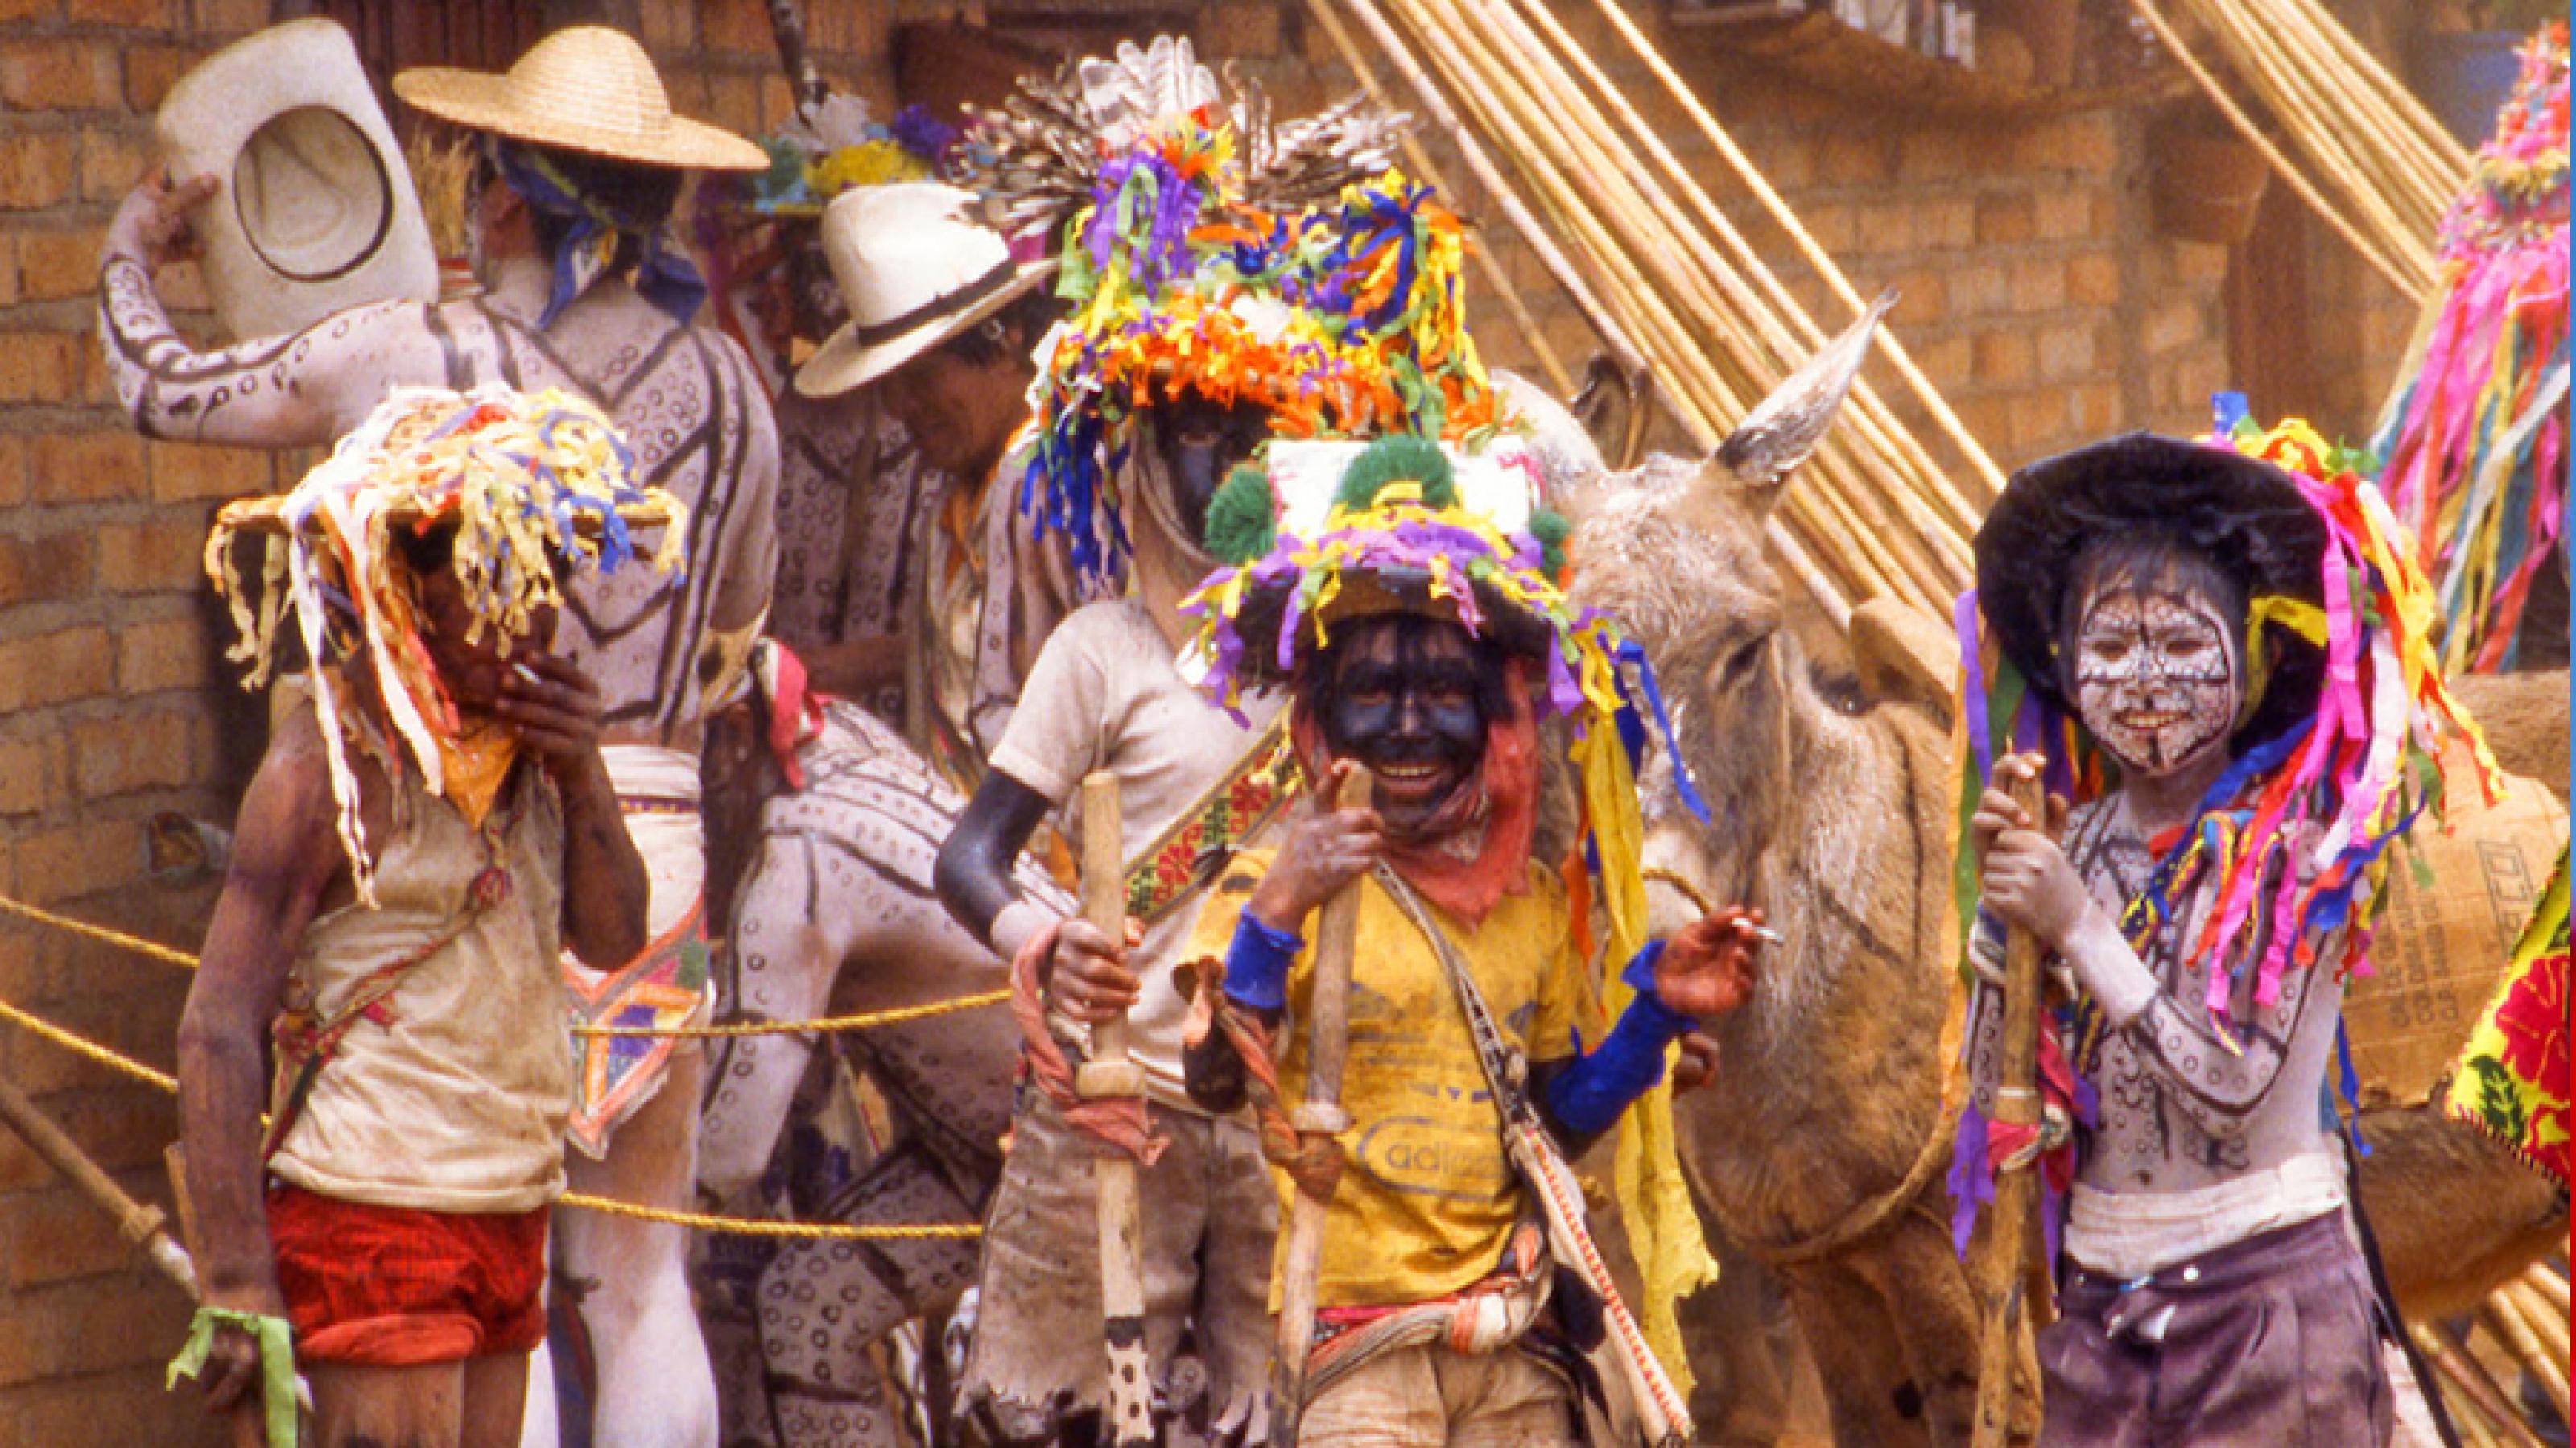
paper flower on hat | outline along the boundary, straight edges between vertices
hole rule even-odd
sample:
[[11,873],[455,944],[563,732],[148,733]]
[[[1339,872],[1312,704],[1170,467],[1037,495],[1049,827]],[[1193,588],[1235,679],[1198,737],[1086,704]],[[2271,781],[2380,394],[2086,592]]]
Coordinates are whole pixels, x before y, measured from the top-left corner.
[[747,174],[736,181],[731,202],[757,215],[808,219],[817,218],[833,199],[851,189],[932,178],[937,174],[943,153],[958,140],[958,131],[934,119],[924,106],[906,107],[889,127],[869,119],[863,101],[836,93],[810,118],[801,117],[759,142],[772,161],[767,171]]
[[1058,289],[1073,311],[1040,345],[1032,401],[1039,433],[1022,482],[1021,506],[1067,537],[1077,567],[1094,575],[1114,570],[1125,543],[1115,488],[1116,464],[1134,438],[1126,423],[1140,407],[1187,392],[1267,409],[1277,438],[1361,438],[1406,431],[1458,438],[1492,420],[1492,397],[1460,315],[1458,277],[1465,240],[1455,217],[1387,167],[1402,120],[1353,98],[1315,117],[1274,127],[1267,99],[1256,86],[1221,87],[1182,41],[1164,36],[1147,51],[1124,45],[1114,61],[1087,60],[1051,81],[1028,81],[1006,112],[982,114],[963,170],[1011,229],[1061,227],[1065,265]]
[[[397,389],[287,495],[231,502],[217,515],[204,562],[241,635],[229,657],[249,665],[246,687],[258,688],[271,674],[280,615],[292,609],[307,656],[340,811],[340,829],[363,899],[372,900],[372,855],[364,846],[332,658],[372,670],[385,715],[433,794],[446,795],[477,823],[507,769],[515,741],[508,732],[461,714],[434,668],[395,548],[400,533],[454,527],[453,568],[472,615],[468,641],[492,631],[510,647],[529,634],[534,611],[562,603],[554,561],[612,571],[635,556],[630,524],[662,527],[652,566],[666,574],[680,564],[686,530],[684,506],[665,492],[633,482],[631,455],[605,417],[585,402],[551,390],[531,395],[494,383],[463,394],[431,389]],[[234,565],[232,543],[245,532],[269,534],[257,609]]]

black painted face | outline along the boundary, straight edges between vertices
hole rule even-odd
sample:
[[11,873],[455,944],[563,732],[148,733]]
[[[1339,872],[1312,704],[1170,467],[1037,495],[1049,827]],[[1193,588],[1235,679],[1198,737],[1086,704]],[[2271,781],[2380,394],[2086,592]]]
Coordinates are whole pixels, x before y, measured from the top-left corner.
[[1270,432],[1269,410],[1246,401],[1220,405],[1190,390],[1174,400],[1155,404],[1150,435],[1159,454],[1163,476],[1171,482],[1175,520],[1193,541],[1203,535],[1208,504],[1231,470],[1248,461]]
[[1320,721],[1331,754],[1363,764],[1377,777],[1374,805],[1392,836],[1417,837],[1454,792],[1474,779],[1484,759],[1488,718],[1476,647],[1464,629],[1453,623],[1410,615],[1391,615],[1349,625],[1334,652],[1332,693]]

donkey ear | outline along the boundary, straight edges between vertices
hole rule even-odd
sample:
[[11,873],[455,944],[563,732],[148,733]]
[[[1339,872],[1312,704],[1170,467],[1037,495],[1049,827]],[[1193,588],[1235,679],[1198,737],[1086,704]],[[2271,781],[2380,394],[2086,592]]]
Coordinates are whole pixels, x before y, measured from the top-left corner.
[[1814,452],[1849,394],[1878,323],[1898,298],[1893,290],[1883,293],[1853,325],[1809,359],[1760,402],[1720,444],[1713,459],[1743,488],[1768,494]]

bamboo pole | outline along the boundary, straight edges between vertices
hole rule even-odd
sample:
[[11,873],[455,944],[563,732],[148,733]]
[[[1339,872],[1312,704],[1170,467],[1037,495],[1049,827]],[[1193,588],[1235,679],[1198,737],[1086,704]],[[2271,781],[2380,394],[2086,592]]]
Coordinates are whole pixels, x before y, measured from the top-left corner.
[[2554,1308],[2540,1289],[2524,1280],[2507,1283],[2501,1290],[2510,1295],[2538,1337],[2553,1362],[2565,1364],[2571,1359],[2571,1345],[2568,1314],[2563,1310]]
[[[1480,263],[1480,274],[1511,314],[1558,397],[1570,397],[1575,390],[1572,375],[1549,342],[1523,298],[1489,248],[1479,245],[1468,249]],[[1323,0],[1310,0],[1310,7],[1344,61],[1371,97],[1390,110],[1404,109],[1392,101],[1346,28]],[[1399,138],[1409,167],[1436,190],[1462,202],[1463,194],[1450,186],[1419,141],[1408,131]]]
[[[1597,6],[1662,83],[1797,247],[1802,257],[1857,317],[1867,305],[1799,219],[1615,0],[1596,0]],[[1882,354],[1898,368],[1936,423],[1945,432],[1994,493],[2000,491],[2004,480],[2000,471],[1887,329],[1881,328],[1875,341]]]
[[2481,1305],[2480,1316],[2503,1342],[2522,1369],[2540,1382],[2563,1418],[2570,1416],[2570,1386],[2568,1366],[2551,1355],[2510,1297],[2498,1293]]
[[[1703,223],[1731,252],[1732,266],[1763,289],[1774,317],[1794,330],[1794,347],[1811,350],[1824,344],[1826,333],[1802,309],[1740,231],[1627,98],[1540,0],[1518,0],[1518,7],[1545,31],[1555,48],[1616,111],[1623,125],[1647,150]],[[1978,514],[1917,443],[1922,476],[1932,484],[1927,490],[1962,533],[1973,533]],[[1875,420],[1885,406],[1864,388],[1856,388],[1854,400]],[[1705,252],[1707,243],[1683,227],[1673,229]],[[1774,347],[1784,355],[1790,348],[1774,341]]]
[[2504,1439],[2508,1448],[2543,1448],[2522,1423],[2521,1415],[2513,1409],[2503,1389],[2465,1343],[2448,1337],[2430,1326],[2418,1324],[2413,1329],[2419,1349],[2434,1366],[2460,1390],[2460,1404],[2469,1407],[2487,1426],[2489,1440]]
[[[1456,80],[1511,120],[1516,142],[1530,148],[1513,152],[1553,159],[1560,176],[1579,179],[1574,190],[1587,193],[1591,206],[1574,211],[1623,220],[1631,232],[1650,235],[1657,196],[1641,194],[1632,185],[1622,189],[1621,161],[1576,127],[1558,119],[1574,106],[1572,97],[1542,95],[1524,83],[1545,68],[1519,70],[1501,66],[1476,24],[1448,26],[1460,49]],[[1943,578],[1942,563],[1930,553],[1917,529],[1900,527],[1870,487],[1824,490],[1816,494],[1850,530],[1851,541],[1869,550],[1883,575],[1899,583],[1898,593],[1917,606],[1927,606],[1940,589],[1921,580]],[[1707,279],[1689,270],[1679,249],[1643,247],[1629,265],[1650,269],[1653,279],[1631,270],[1642,298],[1676,299],[1707,316],[1719,313],[1719,299],[1708,291]],[[1751,372],[1757,365],[1742,334],[1711,326],[1702,342],[1736,354],[1739,368]],[[1434,7],[1436,0],[1396,0],[1398,10],[1410,10],[1419,29],[1431,30],[1443,17]],[[1555,111],[1550,100],[1569,110]]]
[[2420,304],[2431,291],[2429,271],[2422,277],[2388,257],[2317,191],[2313,183],[2268,139],[2200,61],[2190,53],[2169,21],[2156,9],[2151,0],[2131,0],[2136,12],[2146,19],[2168,49],[2243,137],[2263,154],[2268,164],[2379,273],[2402,293]]
[[2567,1278],[2560,1275],[2548,1262],[2534,1262],[2525,1272],[2525,1280],[2540,1291],[2553,1303],[2560,1314],[2565,1315],[2570,1312],[2570,1286]]
[[[1605,205],[1623,218],[1632,233],[1666,245],[1642,247],[1641,253],[1692,306],[1711,341],[1734,356],[1740,374],[1773,382],[1794,368],[1775,361],[1800,345],[1775,317],[1765,315],[1743,275],[1718,257],[1704,236],[1663,220],[1680,209],[1671,195],[1611,131],[1607,120],[1561,69],[1534,65],[1525,69],[1495,68],[1488,73],[1524,82],[1523,106],[1540,132],[1550,132],[1571,163],[1564,169],[1585,179]],[[1935,594],[1965,587],[1965,572],[1937,547],[1946,530],[1899,481],[1914,461],[1867,411],[1846,403],[1845,422],[1866,456],[1855,459],[1852,495],[1865,523],[1883,532],[1905,556],[1903,568],[1919,581],[1930,581]],[[1448,0],[1453,17],[1484,19],[1536,54],[1546,53],[1540,39],[1504,0],[1465,0],[1477,13],[1471,17],[1457,0]],[[1470,24],[1455,27],[1461,38],[1476,37],[1484,27]],[[1761,357],[1752,345],[1756,338],[1768,344],[1774,355]]]

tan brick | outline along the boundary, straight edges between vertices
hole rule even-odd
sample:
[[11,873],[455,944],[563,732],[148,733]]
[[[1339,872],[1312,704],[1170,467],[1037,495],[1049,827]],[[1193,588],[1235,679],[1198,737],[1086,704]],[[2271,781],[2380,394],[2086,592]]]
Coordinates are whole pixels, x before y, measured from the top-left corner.
[[[43,434],[33,438],[30,462],[30,491],[34,501],[58,503],[140,496],[146,485],[144,442],[131,433],[105,431],[87,433]],[[61,344],[56,350],[66,354],[84,339],[42,334]],[[59,366],[71,371],[71,358],[64,356]]]
[[195,591],[204,585],[201,564],[205,525],[192,518],[167,518],[146,523],[111,525],[98,530],[99,577],[105,587],[116,592]]
[[1936,388],[1945,391],[1955,390],[1968,382],[1972,374],[1972,341],[1965,337],[1947,337],[1908,347],[1920,369]]
[[1836,202],[1817,204],[1802,210],[1801,219],[1817,245],[1829,254],[1837,255],[1851,250],[1857,234],[1855,210],[1850,204]]
[[118,632],[116,643],[116,676],[120,691],[128,696],[178,689],[204,689],[221,681],[220,654],[204,623],[194,615],[125,625]]
[[2043,241],[2063,241],[2083,239],[2093,235],[2093,211],[2091,195],[2082,189],[2043,189],[2036,197],[2035,216],[2035,233]]
[[72,1188],[64,1187],[0,1201],[0,1239],[8,1242],[11,1284],[19,1290],[115,1270],[125,1264],[128,1249],[112,1221]]
[[1928,249],[1965,250],[1976,244],[1977,205],[1972,197],[1948,197],[1930,200],[1919,205],[1915,229],[1917,245]]
[[47,300],[87,295],[96,287],[104,227],[86,227],[68,230],[27,231],[17,238],[17,264],[15,271],[21,293],[30,300]]
[[155,441],[148,446],[150,493],[155,500],[165,502],[240,497],[266,491],[274,481],[273,457],[264,451]]
[[62,9],[62,0],[0,0],[0,23],[52,18],[59,15]]
[[2088,321],[2077,321],[2050,327],[2039,332],[2035,338],[2039,375],[2047,381],[2065,382],[2092,372],[2097,360],[2094,325]]
[[1891,325],[1901,328],[1929,326],[1941,320],[1947,313],[1944,279],[1940,272],[1919,268],[1894,275],[1886,284],[1899,293],[1899,300],[1888,319]]
[[53,601],[69,598],[89,586],[93,548],[87,533],[63,532],[29,537],[0,537],[0,605]]
[[80,0],[79,15],[87,23],[142,29],[170,30],[181,25],[180,0]]
[[95,344],[88,335],[59,332],[19,332],[0,334],[0,402],[62,402],[77,396],[80,382],[80,351]]
[[1281,54],[1284,48],[1281,17],[1284,7],[1274,3],[1242,3],[1216,5],[1203,31],[1213,52],[1220,55],[1250,58],[1265,58]]
[[191,732],[186,715],[166,711],[137,716],[130,713],[110,723],[85,726],[74,739],[75,781],[82,799],[104,798],[151,788],[171,788],[192,781]]
[[2019,244],[2030,240],[2035,232],[2035,201],[2028,194],[1981,196],[1976,203],[1975,235],[1978,244],[1992,246]]
[[2012,150],[2019,169],[2107,174],[2117,162],[2118,149],[2115,113],[2072,116],[2026,130],[2018,138]]
[[16,435],[0,434],[0,508],[16,507],[26,501],[27,447],[25,438]]
[[2033,258],[2013,262],[2008,270],[2012,307],[2017,312],[2026,313],[2056,310],[2066,305],[2068,295],[2067,263],[2051,258]]
[[128,105],[138,113],[156,112],[172,86],[202,58],[202,52],[190,47],[163,45],[138,45],[125,51],[125,92]]
[[2117,384],[2108,381],[2083,384],[2074,390],[2075,421],[2078,432],[2089,437],[2105,436],[2120,429],[2121,398]]
[[141,826],[127,820],[96,820],[48,832],[27,835],[19,840],[19,888],[25,899],[40,904],[97,894],[130,882],[139,874],[144,860]]
[[1911,250],[1916,244],[1914,206],[1902,201],[1890,201],[1867,205],[1860,209],[1852,250],[1864,255],[1890,255]]
[[49,132],[0,137],[0,210],[32,210],[56,205],[70,197],[76,175],[75,138],[68,133]]
[[2166,354],[2200,340],[2204,336],[2201,305],[2195,300],[2187,299],[2166,303],[2149,312],[2140,330],[2140,345],[2150,356]]
[[757,132],[760,125],[759,83],[752,77],[738,74],[725,74],[712,77],[711,114],[705,118],[721,126],[743,133]]
[[[78,1097],[56,1110],[57,1119],[93,1159],[114,1172],[132,1168],[159,1169],[165,1147],[176,1135],[176,1107],[173,1098],[139,1086],[133,1091]],[[165,974],[155,994],[179,991],[178,1000],[184,1004],[184,982]],[[178,1007],[157,1006],[148,1012],[158,1022]],[[135,968],[154,971],[163,969],[147,962]],[[157,1199],[162,1195],[157,1189],[146,1199]],[[168,936],[155,931],[154,938],[169,940]]]
[[0,712],[104,694],[109,687],[109,654],[107,632],[91,625],[0,643]]
[[[2228,269],[2229,249],[2222,245],[2179,242],[2173,244],[2175,272],[2180,280],[2196,283],[2213,283],[2223,280]],[[2375,282],[2377,273],[2369,273]]]
[[219,36],[241,35],[270,24],[273,0],[193,0],[195,29]]
[[700,0],[698,6],[700,30],[704,49],[770,54],[774,47],[774,37],[763,0]]
[[1980,263],[1957,268],[1949,274],[1945,287],[1954,318],[2001,313],[2010,306],[2010,287],[2006,269],[1998,263]]
[[149,163],[149,148],[141,136],[93,129],[84,132],[81,154],[81,193],[84,199],[95,202],[119,200],[141,180]]
[[79,41],[14,41],[0,53],[0,100],[13,110],[95,110],[116,104],[122,91],[117,52],[107,44]]
[[[166,1391],[154,1363],[141,1362],[107,1373],[86,1373],[0,1395],[0,1419],[22,1435],[8,1440],[11,1444],[52,1445],[81,1443],[179,1445],[211,1444],[223,1441],[196,1390]],[[161,1288],[171,1305],[161,1309],[170,1319],[149,1330],[163,1356],[186,1332],[184,1299]],[[44,1324],[39,1316],[25,1326],[41,1332]],[[12,1329],[0,1326],[0,1336]]]
[[1898,138],[1896,179],[1901,183],[1943,179],[1965,173],[1969,168],[1970,137],[1957,128],[1943,128],[1907,131]]
[[1823,184],[1858,187],[1883,185],[1889,178],[1892,168],[1891,144],[1885,137],[1877,135],[1827,136],[1818,144],[1818,178]]
[[[641,0],[641,39],[648,49],[664,56],[667,65],[669,56],[694,50],[697,38],[696,20],[700,7],[689,0]],[[808,43],[820,43],[810,33]]]
[[2068,264],[2068,288],[2071,299],[2079,305],[2094,307],[2110,307],[2118,304],[2120,289],[2119,265],[2116,256],[2109,253],[2093,253],[2074,258]]
[[[33,740],[0,740],[0,814],[26,814],[45,808],[47,792],[47,750],[41,741]],[[0,959],[7,959],[21,952],[13,945],[0,946]],[[5,1189],[5,1182],[0,1182],[0,1189]]]
[[2016,330],[1979,333],[1974,339],[1974,374],[1979,385],[2010,386],[2026,383],[2032,375],[2035,364],[2035,349],[2028,333]]
[[2039,392],[2017,395],[2009,403],[2011,445],[2018,454],[2029,455],[2060,440],[2065,433],[2069,408],[2064,393],[2053,388]]

